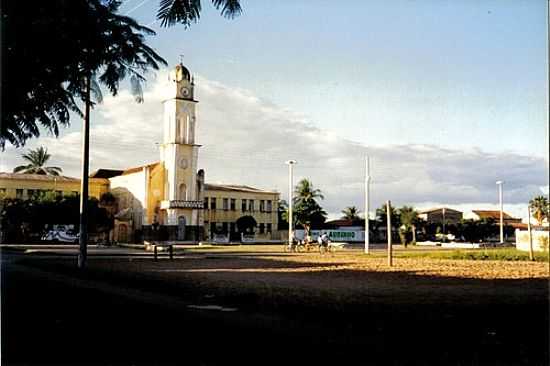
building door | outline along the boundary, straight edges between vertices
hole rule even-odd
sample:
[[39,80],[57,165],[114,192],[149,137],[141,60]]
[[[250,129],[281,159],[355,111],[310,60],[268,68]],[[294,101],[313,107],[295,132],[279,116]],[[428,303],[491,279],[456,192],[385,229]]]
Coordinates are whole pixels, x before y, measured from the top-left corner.
[[127,243],[128,241],[128,229],[126,225],[124,224],[120,224],[118,230],[118,236],[117,241],[121,243]]
[[180,216],[178,219],[178,225],[177,240],[181,241],[185,240],[185,239],[186,220],[184,216]]

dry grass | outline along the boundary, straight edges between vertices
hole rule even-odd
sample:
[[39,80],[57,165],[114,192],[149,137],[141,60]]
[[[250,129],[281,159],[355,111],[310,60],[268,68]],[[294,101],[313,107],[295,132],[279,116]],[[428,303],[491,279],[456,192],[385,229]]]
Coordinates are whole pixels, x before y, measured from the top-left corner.
[[204,301],[223,301],[235,304],[252,303],[256,306],[292,306],[308,304],[312,306],[327,306],[346,310],[348,306],[368,303],[415,304],[489,304],[500,303],[515,304],[544,303],[548,301],[548,263],[517,261],[487,261],[453,260],[426,258],[394,258],[394,266],[388,267],[381,252],[370,256],[363,255],[359,250],[343,250],[331,255],[321,255],[317,253],[282,253],[281,246],[241,246],[239,247],[187,248],[185,255],[173,261],[163,259],[156,262],[149,259],[108,259],[94,258],[90,260],[90,270],[105,273],[107,278],[122,278],[140,283],[148,282],[178,291],[187,291],[205,295]]

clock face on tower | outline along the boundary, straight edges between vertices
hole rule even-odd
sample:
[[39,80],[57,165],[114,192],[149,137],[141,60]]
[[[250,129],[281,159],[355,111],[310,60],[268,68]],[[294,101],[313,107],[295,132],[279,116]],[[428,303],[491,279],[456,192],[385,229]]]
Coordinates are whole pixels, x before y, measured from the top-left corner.
[[188,166],[188,162],[186,158],[181,158],[178,163],[180,168],[182,169],[186,169]]
[[186,87],[182,87],[180,90],[181,95],[185,97],[188,97],[190,94],[190,92],[188,88]]

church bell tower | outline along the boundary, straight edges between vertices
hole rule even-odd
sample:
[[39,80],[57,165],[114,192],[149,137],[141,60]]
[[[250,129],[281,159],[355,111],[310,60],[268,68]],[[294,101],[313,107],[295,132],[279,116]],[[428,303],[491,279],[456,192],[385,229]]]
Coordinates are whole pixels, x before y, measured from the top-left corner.
[[197,102],[194,98],[194,81],[188,69],[180,63],[172,71],[169,76],[169,98],[163,102],[164,108],[163,127],[164,131],[163,142],[160,147],[160,160],[164,167],[164,196],[160,207],[163,212],[163,224],[168,227],[169,237],[173,240],[197,240],[202,224],[202,215],[200,211],[203,204],[201,193],[203,184],[201,179],[197,180],[197,166],[199,145],[195,143],[196,121],[196,106]]

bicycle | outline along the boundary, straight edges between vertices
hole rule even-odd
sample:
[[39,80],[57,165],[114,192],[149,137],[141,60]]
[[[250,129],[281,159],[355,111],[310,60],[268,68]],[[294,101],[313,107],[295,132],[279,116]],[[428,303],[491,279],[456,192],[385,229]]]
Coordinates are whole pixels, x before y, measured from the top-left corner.
[[321,255],[328,253],[333,254],[336,250],[336,246],[332,245],[332,243],[328,242],[328,243],[319,245],[319,251]]

